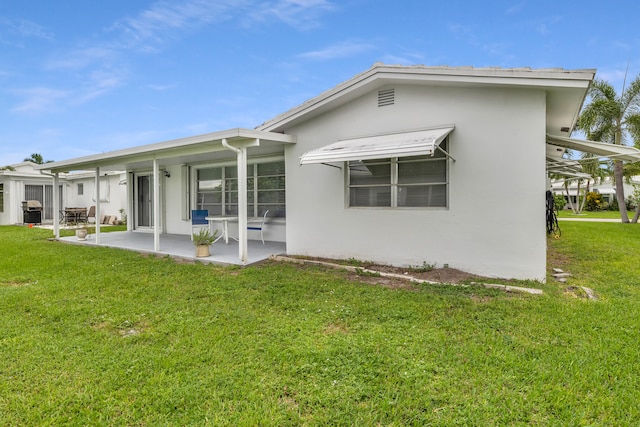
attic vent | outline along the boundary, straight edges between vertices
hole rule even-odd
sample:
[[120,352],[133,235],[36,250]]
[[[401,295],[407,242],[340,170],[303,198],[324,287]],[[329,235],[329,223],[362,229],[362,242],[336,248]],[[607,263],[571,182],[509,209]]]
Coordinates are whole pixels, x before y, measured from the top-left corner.
[[382,90],[378,91],[378,107],[386,106],[390,105],[394,105],[395,101],[395,89],[385,89],[387,90]]

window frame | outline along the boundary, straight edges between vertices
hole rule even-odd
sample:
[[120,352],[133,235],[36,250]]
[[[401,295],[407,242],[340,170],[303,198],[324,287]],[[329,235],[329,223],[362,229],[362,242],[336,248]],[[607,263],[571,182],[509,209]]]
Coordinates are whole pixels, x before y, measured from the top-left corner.
[[[344,166],[345,176],[345,206],[349,209],[386,209],[409,210],[448,210],[450,201],[450,178],[449,157],[437,149],[434,157],[416,158],[417,156],[383,158],[372,161],[371,165],[382,164],[390,164],[390,172],[389,183],[379,184],[351,184],[351,171],[350,162],[345,162]],[[445,178],[444,182],[399,183],[399,165],[412,162],[444,162],[445,168],[444,174]],[[398,202],[399,188],[413,186],[430,187],[441,186],[445,185],[445,202],[444,206],[400,206]],[[390,205],[378,206],[373,205],[369,206],[351,204],[351,188],[372,188],[374,187],[382,187],[390,189]],[[448,136],[440,145],[444,151],[448,151]]]
[[[264,214],[264,206],[280,205],[285,215],[274,216],[280,214],[267,206],[266,209],[271,209],[269,216],[276,220],[281,219],[286,219],[286,164],[283,157],[272,157],[252,161],[247,163],[247,205],[252,208],[252,214],[248,213],[249,217],[257,218]],[[207,203],[201,205],[198,199],[203,192],[199,188],[199,182],[198,175],[200,170],[220,170],[220,190],[221,194],[220,203],[216,203],[215,206],[220,206],[220,215],[226,215],[233,216],[239,213],[226,213],[229,207],[235,207],[236,212],[238,208],[238,182],[237,172],[227,176],[227,168],[231,168],[237,171],[237,164],[233,162],[219,163],[193,166],[192,178],[194,191],[192,205],[196,209],[207,209]],[[272,178],[281,176],[282,188],[276,189],[269,188],[261,190],[258,184],[261,178]],[[283,171],[279,174],[258,175],[259,165],[280,163]],[[260,195],[266,193],[273,193],[276,192],[283,192],[283,203],[269,202],[260,202]],[[215,191],[211,190],[204,193],[212,193]]]

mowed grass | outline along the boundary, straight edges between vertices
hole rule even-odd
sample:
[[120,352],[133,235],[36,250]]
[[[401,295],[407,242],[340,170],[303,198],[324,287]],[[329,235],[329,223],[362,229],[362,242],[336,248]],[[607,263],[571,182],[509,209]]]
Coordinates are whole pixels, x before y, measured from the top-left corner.
[[[562,239],[550,241],[549,267],[560,267],[572,273],[569,284],[522,282],[517,285],[544,288],[544,296],[504,293],[471,286],[424,285],[410,291],[350,281],[344,272],[274,263],[244,268],[191,264],[107,248],[74,246],[46,240],[51,232],[18,227],[0,227],[0,425],[213,425],[217,426],[368,425],[637,425],[640,418],[640,343],[640,226],[618,224],[563,223]],[[587,300],[567,285],[592,287],[601,300]]]
[[[584,210],[578,215],[574,214],[572,210],[562,210],[557,212],[557,218],[574,218],[587,219],[591,218],[612,219],[621,220],[620,211],[588,211]],[[633,218],[635,211],[627,211],[629,219]]]

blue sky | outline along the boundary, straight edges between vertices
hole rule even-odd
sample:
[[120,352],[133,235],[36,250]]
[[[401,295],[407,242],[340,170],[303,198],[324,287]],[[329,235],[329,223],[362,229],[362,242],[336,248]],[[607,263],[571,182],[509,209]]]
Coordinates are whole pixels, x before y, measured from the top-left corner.
[[640,30],[637,1],[600,2],[590,1],[503,1],[481,2],[458,1],[298,0],[189,0],[173,1],[1,0],[0,5],[0,165],[14,164],[37,152],[47,160],[61,160],[128,147],[238,127],[252,128],[378,63],[489,67],[596,68],[598,76],[621,88],[627,65],[632,78],[640,73]]

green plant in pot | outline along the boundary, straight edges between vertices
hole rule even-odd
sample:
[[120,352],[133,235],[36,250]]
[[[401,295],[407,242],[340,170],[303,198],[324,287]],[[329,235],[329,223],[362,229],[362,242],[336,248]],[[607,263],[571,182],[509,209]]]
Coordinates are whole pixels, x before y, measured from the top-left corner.
[[210,255],[209,251],[209,247],[216,239],[218,235],[218,230],[216,230],[212,233],[207,228],[201,228],[198,233],[193,233],[193,242],[196,247],[196,257],[206,257]]

